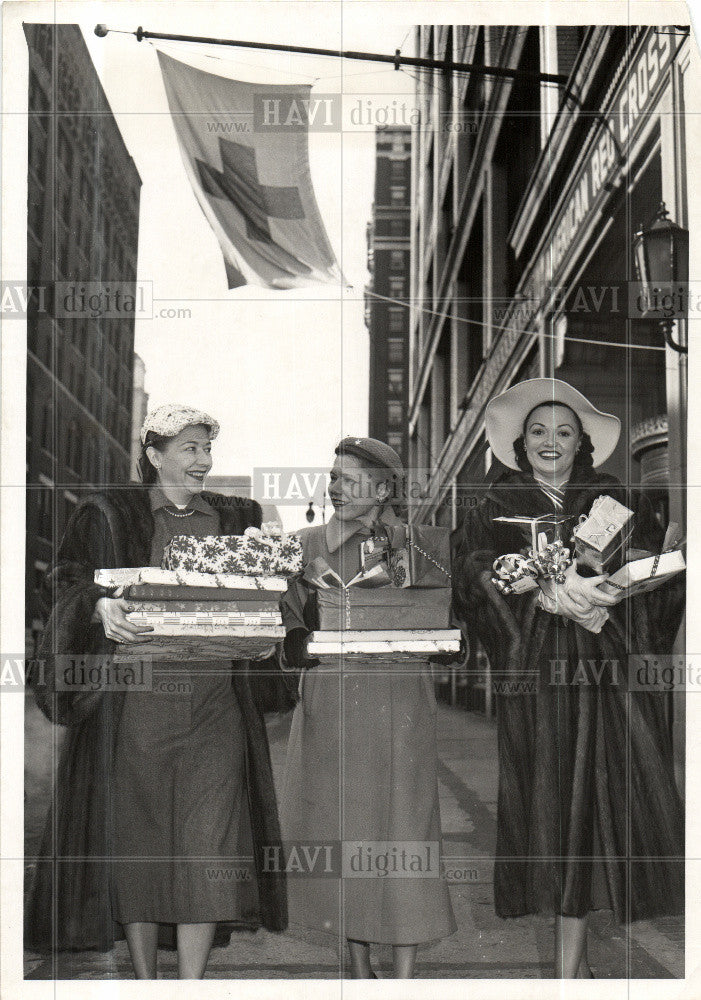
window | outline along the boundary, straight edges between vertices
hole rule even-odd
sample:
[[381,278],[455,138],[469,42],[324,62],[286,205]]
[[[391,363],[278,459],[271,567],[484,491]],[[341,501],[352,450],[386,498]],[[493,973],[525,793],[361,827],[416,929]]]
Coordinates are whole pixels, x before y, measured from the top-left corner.
[[402,332],[404,329],[405,310],[401,307],[389,307],[389,328],[390,332]]
[[[30,74],[29,85],[28,108],[30,112],[48,111],[49,106],[48,98],[44,92],[35,73],[31,70]],[[35,120],[41,122],[43,127],[44,118],[36,118]]]
[[404,295],[404,277],[393,277],[389,279],[390,291],[390,297],[395,298],[402,298]]
[[401,425],[403,416],[403,403],[395,401],[390,401],[387,405],[388,424],[392,427],[396,427]]
[[553,366],[555,370],[565,363],[566,342],[566,338],[568,322],[567,314],[560,314],[552,320],[552,329],[554,335],[550,341],[553,358]]
[[78,500],[74,493],[67,490],[64,490],[66,520],[70,519],[78,504]]
[[36,47],[39,54],[47,69],[51,72],[52,66],[53,32],[53,25],[38,25],[36,35]]
[[400,219],[391,219],[389,225],[390,236],[396,237],[400,237],[407,235],[404,221]]
[[111,240],[111,226],[108,218],[103,216],[102,225],[102,234],[105,251],[105,255],[108,256],[107,252],[109,248]]
[[28,165],[34,176],[35,185],[43,189],[45,181],[44,176],[44,169],[47,153],[47,146],[45,134],[35,126],[36,115],[34,120],[30,120],[28,131]]
[[95,140],[97,131],[95,121],[92,115],[84,115],[82,125],[83,126],[82,137],[85,146],[90,146]]
[[390,160],[390,173],[391,181],[396,183],[404,181],[405,175],[404,161],[400,160]]
[[61,217],[67,226],[70,226],[71,220],[71,194],[69,189],[65,189],[61,195],[60,206]]
[[34,385],[32,380],[28,377],[27,381],[26,400],[26,438],[28,445],[31,441],[34,424],[33,418],[35,397],[34,392]]
[[88,331],[87,330],[87,320],[78,320],[78,330],[76,338],[76,345],[79,350],[84,356],[86,352]]
[[401,396],[403,395],[404,387],[404,374],[402,369],[388,369],[387,378],[388,391],[390,395]]
[[69,469],[76,473],[80,472],[80,454],[78,429],[76,424],[73,420],[67,427],[66,436],[66,463]]
[[45,583],[45,575],[49,565],[45,562],[38,560],[34,562],[34,591],[42,591]]
[[66,227],[64,227],[60,237],[58,249],[58,265],[63,274],[67,276],[69,272],[70,235],[70,230]]
[[402,338],[389,338],[387,342],[387,352],[389,364],[402,364],[404,360],[404,342]]
[[403,438],[402,434],[394,432],[390,432],[387,436],[387,441],[388,445],[396,450],[396,451],[401,452],[403,445]]
[[41,248],[37,237],[32,232],[28,227],[27,252],[27,273],[30,281],[33,276],[37,276],[39,272],[41,256]]
[[404,267],[404,253],[400,250],[392,250],[390,256],[390,268],[394,271],[402,271]]
[[80,178],[80,195],[81,199],[85,204],[89,212],[92,212],[93,198],[93,188],[84,169],[81,169]]
[[95,439],[92,435],[88,440],[87,451],[87,474],[89,481],[93,483],[97,481],[97,447]]
[[28,223],[33,235],[40,241],[43,229],[44,197],[43,191],[37,191],[38,198],[28,198]]
[[50,403],[45,403],[42,411],[41,434],[41,447],[50,452],[51,448],[53,429],[52,412],[52,408]]
[[575,64],[578,52],[583,42],[587,29],[583,26],[556,27],[557,65],[557,72],[566,76],[570,74]]
[[401,207],[406,204],[406,185],[390,185],[390,200],[392,205]]
[[39,475],[40,485],[38,496],[39,520],[39,533],[41,537],[47,539],[51,538],[52,532],[53,496],[54,485],[52,480],[40,473]]
[[59,126],[58,133],[58,157],[68,176],[71,177],[73,165],[73,150],[68,136],[63,126]]

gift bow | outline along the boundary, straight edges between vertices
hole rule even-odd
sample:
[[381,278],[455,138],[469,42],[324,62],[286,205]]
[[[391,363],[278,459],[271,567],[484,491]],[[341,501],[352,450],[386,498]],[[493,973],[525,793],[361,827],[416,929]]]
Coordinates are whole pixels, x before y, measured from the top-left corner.
[[514,592],[514,585],[525,579],[551,578],[560,583],[564,583],[564,572],[572,562],[571,551],[558,540],[536,550],[530,549],[525,557],[520,553],[508,553],[497,558],[493,564],[494,577],[492,581],[500,592],[508,594]]
[[346,591],[353,586],[367,586],[374,587],[386,585],[390,582],[388,573],[384,567],[380,565],[374,567],[366,572],[361,571],[346,584],[321,555],[317,556],[308,563],[303,572],[302,577],[306,582],[317,589],[338,589]]
[[346,630],[351,627],[351,611],[350,590],[352,586],[371,587],[385,586],[390,582],[386,568],[380,565],[375,566],[367,572],[362,571],[346,584],[337,573],[333,570],[322,556],[317,556],[306,565],[303,574],[303,579],[314,588],[323,590],[334,589],[340,591],[344,599],[345,623]]

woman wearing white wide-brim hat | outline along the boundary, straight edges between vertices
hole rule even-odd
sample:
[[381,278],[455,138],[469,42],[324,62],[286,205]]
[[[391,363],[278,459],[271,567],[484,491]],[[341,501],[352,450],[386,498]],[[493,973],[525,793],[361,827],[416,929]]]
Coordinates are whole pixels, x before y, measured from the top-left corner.
[[533,379],[515,385],[487,404],[486,434],[493,453],[506,467],[480,504],[465,516],[453,574],[455,605],[471,639],[484,644],[496,680],[499,780],[494,906],[502,918],[543,912],[555,915],[555,975],[564,978],[591,976],[586,946],[588,914],[595,909],[611,909],[620,922],[682,912],[684,896],[683,811],[674,781],[673,758],[664,691],[631,690],[627,674],[630,656],[670,652],[683,604],[677,583],[622,601],[600,590],[603,578],[576,564],[568,569],[564,585],[542,580],[533,592],[500,594],[492,582],[494,560],[500,555],[527,551],[531,533],[521,526],[497,518],[550,516],[554,534],[567,546],[574,525],[600,495],[609,495],[635,511],[633,546],[659,552],[664,534],[644,496],[636,496],[612,476],[595,471],[615,450],[621,429],[618,417],[599,411],[573,387],[558,379]]

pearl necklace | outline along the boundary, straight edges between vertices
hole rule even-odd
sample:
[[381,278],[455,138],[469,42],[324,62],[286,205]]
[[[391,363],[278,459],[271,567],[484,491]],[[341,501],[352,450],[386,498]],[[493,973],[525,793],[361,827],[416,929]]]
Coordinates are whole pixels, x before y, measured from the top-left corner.
[[174,517],[182,518],[192,516],[195,512],[194,508],[184,513],[177,513],[171,510],[167,506],[163,509],[165,509],[167,513]]

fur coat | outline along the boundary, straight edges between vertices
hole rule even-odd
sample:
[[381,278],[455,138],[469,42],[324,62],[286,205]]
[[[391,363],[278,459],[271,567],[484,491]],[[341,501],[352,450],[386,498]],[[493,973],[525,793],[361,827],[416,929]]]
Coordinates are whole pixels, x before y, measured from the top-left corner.
[[[52,722],[68,727],[58,765],[56,786],[25,908],[25,947],[37,951],[75,949],[109,950],[122,932],[111,916],[108,866],[103,859],[110,857],[109,789],[110,765],[124,692],[65,692],[56,690],[56,658],[62,654],[110,654],[116,647],[91,620],[97,600],[110,592],[92,582],[95,568],[148,566],[154,525],[147,488],[136,485],[103,490],[86,498],[71,517],[49,576],[53,608],[37,658],[44,667],[41,676],[31,678],[39,707]],[[255,696],[256,682],[255,666],[245,660],[232,663],[232,681],[246,727],[248,791],[258,876],[259,907],[249,915],[243,929],[284,930],[287,922],[286,887],[282,873],[262,873],[262,848],[280,841],[279,822],[265,722]],[[202,497],[219,511],[222,534],[241,534],[249,526],[261,526],[261,508],[254,500],[202,492]],[[228,942],[232,924],[219,924],[215,944]],[[161,928],[161,944],[173,945],[173,928]],[[265,674],[277,668],[277,659],[265,662]]]
[[566,520],[562,536],[566,543],[572,528],[601,494],[612,497],[635,511],[633,546],[660,552],[664,533],[643,493],[637,496],[609,475],[591,472],[586,483],[567,484],[563,510],[558,512],[530,475],[510,471],[495,482],[479,505],[465,516],[453,562],[454,607],[465,627],[473,652],[478,639],[490,661],[496,691],[499,779],[494,887],[496,913],[503,918],[535,913],[559,913],[580,918],[591,909],[610,908],[621,923],[684,911],[684,812],[675,783],[667,692],[636,683],[636,666],[644,657],[670,653],[685,601],[681,575],[650,592],[631,597],[609,609],[610,617],[598,635],[536,606],[537,591],[505,595],[492,584],[492,564],[498,555],[522,551],[528,540],[523,528],[497,518],[559,513]]

